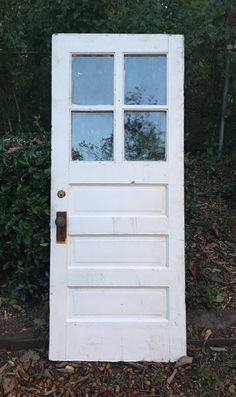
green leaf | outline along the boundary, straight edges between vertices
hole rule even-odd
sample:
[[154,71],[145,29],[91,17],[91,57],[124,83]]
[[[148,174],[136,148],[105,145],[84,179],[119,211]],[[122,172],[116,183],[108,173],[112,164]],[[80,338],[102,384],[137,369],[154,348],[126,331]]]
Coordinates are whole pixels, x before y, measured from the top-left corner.
[[216,347],[210,346],[210,350],[214,351],[215,352],[225,352],[228,350],[226,348],[222,347]]
[[223,293],[218,293],[214,300],[214,302],[218,303],[222,303],[225,299],[226,295]]

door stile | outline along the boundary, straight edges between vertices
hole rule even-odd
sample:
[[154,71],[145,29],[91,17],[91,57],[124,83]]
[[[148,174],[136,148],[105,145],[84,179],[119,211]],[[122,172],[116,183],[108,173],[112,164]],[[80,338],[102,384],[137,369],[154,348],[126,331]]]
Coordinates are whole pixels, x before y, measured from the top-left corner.
[[170,278],[169,299],[170,345],[170,360],[175,360],[182,355],[186,345],[185,306],[185,276],[184,253],[184,152],[183,148],[184,116],[184,97],[183,93],[184,83],[184,58],[183,54],[184,48],[183,36],[177,35],[169,37],[169,54],[168,81],[167,79],[169,104],[168,130],[168,145],[167,154],[169,185],[168,184],[169,236],[169,270]]
[[[52,165],[51,172],[51,224],[50,283],[50,359],[64,359],[66,356],[66,345],[60,341],[66,341],[66,309],[67,301],[66,286],[68,253],[67,237],[65,243],[56,243],[56,227],[55,220],[57,211],[68,211],[68,179],[69,149],[70,139],[68,139],[70,132],[69,87],[70,86],[69,53],[65,53],[61,52],[60,39],[57,35],[54,35],[52,41],[52,152],[51,161]],[[62,189],[66,194],[64,198],[59,198],[56,193]]]

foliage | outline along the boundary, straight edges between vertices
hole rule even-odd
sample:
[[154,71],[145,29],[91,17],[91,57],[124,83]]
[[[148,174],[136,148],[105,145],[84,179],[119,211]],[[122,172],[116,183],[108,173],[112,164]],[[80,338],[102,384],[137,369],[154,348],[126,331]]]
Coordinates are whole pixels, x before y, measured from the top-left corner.
[[213,371],[205,362],[200,368],[199,366],[198,373],[199,381],[201,388],[201,390],[205,393],[213,391],[217,391],[220,389],[221,383],[216,371]]
[[[28,0],[2,0],[0,14],[0,83],[1,87],[0,100],[0,132],[13,134],[17,131],[30,131],[33,127],[34,115],[40,115],[45,129],[50,130],[50,68],[51,34],[63,32],[158,33],[180,33],[185,35],[186,55],[185,105],[186,147],[188,151],[204,151],[203,144],[213,144],[217,142],[221,111],[226,59],[226,44],[235,44],[236,26],[236,8],[231,0],[171,0],[142,0],[102,0],[98,2],[91,0],[53,0],[36,0],[32,3]],[[236,78],[233,72],[236,62],[236,51],[229,52],[231,68],[226,118],[226,137],[228,149],[232,149],[236,122],[235,104],[236,100]]]
[[112,160],[113,146],[113,137],[112,135],[107,138],[102,138],[97,144],[93,143],[88,143],[84,140],[80,142],[79,143],[77,147],[72,147],[72,156],[73,160],[92,160],[97,161]]
[[0,216],[1,238],[0,254],[1,268],[11,280],[10,286],[11,294],[23,301],[39,301],[48,287],[49,245],[49,193],[50,171],[50,146],[47,134],[41,131],[36,134],[27,134],[21,135],[16,138],[0,139],[0,177],[1,181],[0,194]]
[[205,282],[201,281],[192,286],[192,288],[187,290],[186,295],[186,299],[189,305],[194,306],[198,306],[200,302],[201,303],[206,307],[212,307],[213,304],[218,302],[219,300],[220,302],[224,301],[224,296],[218,292],[216,288],[211,287]]
[[165,160],[165,136],[164,138],[165,131],[161,131],[161,115],[157,119],[156,115],[149,112],[126,112],[125,121],[125,151],[127,160]]

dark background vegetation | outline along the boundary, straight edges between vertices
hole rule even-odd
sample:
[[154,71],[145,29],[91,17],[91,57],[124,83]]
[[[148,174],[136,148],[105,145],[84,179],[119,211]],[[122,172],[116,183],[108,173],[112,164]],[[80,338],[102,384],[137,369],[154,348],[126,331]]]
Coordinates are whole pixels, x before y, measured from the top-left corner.
[[[226,208],[217,233],[219,239],[226,234],[231,221],[233,193],[233,176],[236,121],[236,51],[226,51],[226,45],[235,44],[236,30],[236,7],[231,0],[181,0],[177,1],[137,0],[78,0],[1,0],[0,15],[0,172],[0,226],[1,234],[0,257],[3,283],[7,280],[12,296],[26,302],[40,302],[47,292],[49,260],[49,197],[50,175],[50,111],[51,71],[51,34],[60,32],[129,33],[176,33],[185,35],[185,137],[186,163],[186,221],[188,226],[198,219],[202,228],[209,232],[214,227],[212,213],[201,213],[202,205],[199,201],[199,193],[210,194],[220,200]],[[230,57],[229,89],[226,102],[224,154],[221,160],[217,160],[217,152],[227,57]],[[216,299],[218,292],[213,293],[208,300],[209,291],[203,286],[208,283],[203,281],[198,289],[189,296],[189,300],[199,301],[204,295],[203,302]],[[214,180],[215,190],[208,191]],[[229,207],[224,203],[229,200]]]
[[[42,127],[46,130],[50,131],[50,104],[51,34],[60,32],[129,33],[177,33],[185,35],[186,66],[185,85],[185,134],[187,151],[204,151],[203,145],[217,143],[221,112],[226,60],[226,45],[235,44],[236,30],[236,7],[232,0],[131,0],[33,0],[1,0],[0,15],[0,130],[2,134],[17,134],[21,131],[35,131],[34,119],[39,116]],[[236,62],[235,51],[229,54],[231,61],[231,73],[227,103],[225,148],[229,150],[235,144],[236,112],[236,78],[234,73]]]

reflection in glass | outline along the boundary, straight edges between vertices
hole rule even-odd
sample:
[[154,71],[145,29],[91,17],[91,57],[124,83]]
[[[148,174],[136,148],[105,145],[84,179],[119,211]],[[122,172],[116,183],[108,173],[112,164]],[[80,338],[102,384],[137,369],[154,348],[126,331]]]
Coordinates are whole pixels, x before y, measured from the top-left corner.
[[94,105],[113,104],[113,56],[109,55],[105,55],[81,56],[77,55],[72,57],[72,103],[80,105]]
[[113,112],[72,112],[72,160],[106,161],[113,159]]
[[142,112],[135,111],[131,112],[125,112],[125,160],[141,160],[145,161],[165,160],[165,151],[166,129],[166,116],[165,112]]
[[130,56],[125,56],[125,104],[147,104],[157,104],[162,105],[166,104],[166,55],[156,55],[152,56],[146,55],[134,56]]

